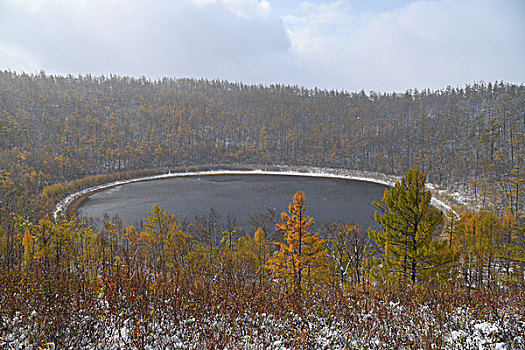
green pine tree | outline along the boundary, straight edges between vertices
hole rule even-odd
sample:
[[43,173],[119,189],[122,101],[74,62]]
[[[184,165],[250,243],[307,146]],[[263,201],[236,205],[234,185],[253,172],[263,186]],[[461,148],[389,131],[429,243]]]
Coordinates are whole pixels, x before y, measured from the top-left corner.
[[373,202],[376,207],[375,220],[381,226],[381,230],[369,230],[369,236],[375,244],[379,260],[375,265],[377,275],[388,282],[401,281],[410,281],[414,283],[421,280],[425,280],[432,276],[445,277],[446,272],[445,265],[452,259],[447,249],[446,241],[436,237],[443,222],[443,213],[430,205],[431,193],[425,189],[426,175],[417,169],[413,169],[408,171],[404,178],[391,189],[386,189],[383,197],[382,202]]

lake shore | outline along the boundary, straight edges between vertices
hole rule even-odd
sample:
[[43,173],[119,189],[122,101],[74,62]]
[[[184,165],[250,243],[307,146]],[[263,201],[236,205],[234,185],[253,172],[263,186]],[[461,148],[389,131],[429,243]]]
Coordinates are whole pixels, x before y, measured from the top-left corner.
[[[163,174],[142,177],[116,181],[87,188],[70,194],[57,204],[53,212],[53,217],[56,219],[64,215],[72,215],[76,216],[76,211],[83,201],[93,194],[114,187],[131,183],[178,177],[217,175],[277,175],[310,177],[344,179],[376,183],[392,187],[400,180],[400,177],[396,176],[364,171],[328,168],[306,167],[274,166],[269,167],[247,166],[242,166],[242,169],[225,166],[213,166],[217,169],[209,170],[192,170],[196,167],[181,168],[174,171],[169,170]],[[427,183],[427,188],[433,192],[432,205],[445,212],[450,211],[455,203],[444,197],[445,191],[439,190],[438,186]]]

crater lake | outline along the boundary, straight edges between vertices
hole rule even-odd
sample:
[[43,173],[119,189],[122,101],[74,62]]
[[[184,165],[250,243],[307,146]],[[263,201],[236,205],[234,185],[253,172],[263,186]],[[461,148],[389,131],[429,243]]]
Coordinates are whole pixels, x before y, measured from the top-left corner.
[[369,226],[377,227],[372,219],[375,211],[371,201],[381,201],[386,185],[356,180],[284,175],[210,175],[178,177],[131,183],[117,186],[90,195],[78,208],[79,217],[103,220],[104,214],[111,219],[117,214],[126,225],[140,225],[140,220],[148,215],[154,203],[163,207],[167,212],[176,216],[179,222],[185,219],[191,223],[195,216],[208,215],[212,207],[221,217],[224,222],[228,216],[235,217],[237,224],[247,228],[251,228],[248,224],[250,217],[259,214],[266,213],[270,210],[275,212],[280,222],[280,213],[288,210],[288,205],[297,191],[304,191],[306,197],[307,215],[314,217],[316,224],[328,221],[361,225],[364,231]]

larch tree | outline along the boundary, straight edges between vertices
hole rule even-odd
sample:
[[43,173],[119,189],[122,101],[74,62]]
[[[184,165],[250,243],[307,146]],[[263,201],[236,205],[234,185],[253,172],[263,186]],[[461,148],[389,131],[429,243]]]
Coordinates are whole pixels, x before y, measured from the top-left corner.
[[443,213],[430,205],[431,193],[425,189],[426,175],[415,168],[408,171],[401,181],[395,184],[394,188],[385,190],[382,202],[373,202],[377,209],[374,220],[381,226],[381,230],[369,230],[369,236],[375,244],[380,257],[377,267],[380,271],[382,278],[388,281],[408,281],[415,283],[428,277],[431,271],[437,276],[436,269],[444,267],[448,260],[445,241],[436,238],[440,227],[443,222]]
[[171,269],[181,273],[185,267],[185,259],[186,259],[190,249],[189,244],[192,238],[192,236],[182,231],[181,227],[178,223],[174,215],[170,215],[170,225],[166,238],[165,236],[164,255],[167,259],[168,265]]
[[314,223],[314,219],[306,214],[305,195],[302,191],[296,193],[293,197],[293,201],[289,205],[289,213],[284,212],[281,214],[282,222],[276,225],[276,230],[284,235],[284,242],[274,242],[279,248],[267,262],[267,268],[274,273],[275,277],[289,286],[292,285],[294,294],[299,298],[301,294],[303,280],[311,281],[321,279],[325,273],[327,261],[327,251],[324,245],[324,240],[320,239],[318,233],[311,230],[311,227]]
[[35,228],[35,235],[34,239],[35,243],[35,257],[42,265],[45,271],[49,271],[54,254],[53,249],[56,232],[56,226],[53,221],[46,217],[41,219],[38,224]]
[[503,211],[500,216],[499,219],[502,231],[500,237],[501,241],[498,248],[498,257],[500,261],[501,268],[505,271],[505,281],[515,283],[521,283],[525,282],[525,220],[516,220],[511,209],[507,207],[507,210]]
[[478,286],[494,284],[502,281],[514,283],[523,281],[523,269],[525,258],[523,231],[519,226],[509,205],[498,217],[494,210],[482,210],[474,212],[467,211],[462,214],[456,229],[457,242],[456,243],[459,254],[459,270],[464,283],[469,286]]
[[[177,226],[176,217],[167,213],[162,207],[155,203],[152,208],[152,212],[148,212],[148,216],[145,220],[145,227],[150,239],[151,255],[151,260],[158,266],[165,267],[166,263],[165,255],[166,253],[165,244],[171,230],[172,236],[178,236],[178,230],[172,226]],[[172,252],[172,249],[168,250]]]
[[31,266],[34,258],[35,250],[35,245],[34,240],[32,236],[31,231],[29,227],[24,228],[24,235],[22,240],[22,244],[24,249],[24,265],[26,268]]

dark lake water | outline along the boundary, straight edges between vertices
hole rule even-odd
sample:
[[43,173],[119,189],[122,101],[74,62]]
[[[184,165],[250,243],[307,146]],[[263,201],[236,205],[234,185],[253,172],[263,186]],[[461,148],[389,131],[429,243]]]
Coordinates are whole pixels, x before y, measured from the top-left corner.
[[179,177],[126,184],[93,194],[78,209],[79,216],[84,217],[102,218],[105,212],[112,218],[116,213],[127,224],[135,224],[145,217],[153,204],[157,203],[180,220],[186,218],[191,221],[196,215],[200,216],[209,213],[212,207],[221,215],[223,220],[230,214],[236,217],[237,223],[246,226],[250,216],[265,212],[273,208],[279,216],[282,211],[287,211],[289,202],[297,191],[304,191],[306,196],[307,214],[314,217],[317,224],[326,221],[359,224],[364,228],[373,225],[374,208],[371,201],[381,199],[386,186],[368,182],[340,179],[293,176],[258,175],[207,175],[203,176]]

